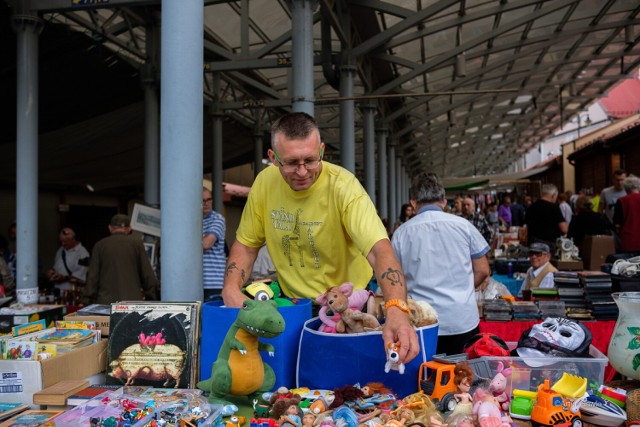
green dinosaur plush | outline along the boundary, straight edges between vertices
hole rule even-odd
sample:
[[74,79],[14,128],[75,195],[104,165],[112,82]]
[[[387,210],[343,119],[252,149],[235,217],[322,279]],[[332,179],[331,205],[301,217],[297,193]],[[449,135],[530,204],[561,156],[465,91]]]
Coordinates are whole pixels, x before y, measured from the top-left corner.
[[248,396],[252,399],[256,399],[262,394],[269,391],[274,387],[276,378],[273,369],[267,364],[263,362],[259,351],[268,351],[270,356],[274,357],[274,347],[270,344],[259,342],[258,337],[269,338],[276,337],[284,331],[285,322],[282,316],[278,311],[276,303],[272,300],[245,300],[234,322],[227,333],[219,351],[217,360],[212,366],[211,378],[197,383],[198,388],[209,393],[209,403],[230,404],[224,399],[227,395],[242,396]]

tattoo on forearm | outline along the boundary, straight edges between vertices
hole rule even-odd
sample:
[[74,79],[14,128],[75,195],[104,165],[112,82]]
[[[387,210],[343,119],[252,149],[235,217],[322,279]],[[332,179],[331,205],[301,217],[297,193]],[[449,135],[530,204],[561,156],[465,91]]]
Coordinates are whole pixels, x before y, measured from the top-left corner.
[[386,279],[390,281],[392,286],[396,286],[397,285],[401,287],[403,286],[403,275],[401,271],[390,268],[388,268],[381,276],[382,279]]
[[238,270],[238,268],[235,262],[231,262],[227,267],[225,273],[225,277],[229,276],[232,270]]
[[246,274],[244,269],[242,269],[241,272],[241,278],[243,283],[245,283],[246,279]]

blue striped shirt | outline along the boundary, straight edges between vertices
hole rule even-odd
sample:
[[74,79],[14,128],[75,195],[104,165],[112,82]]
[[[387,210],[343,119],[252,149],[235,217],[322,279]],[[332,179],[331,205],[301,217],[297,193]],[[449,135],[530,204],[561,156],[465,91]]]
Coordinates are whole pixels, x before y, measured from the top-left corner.
[[203,283],[205,289],[221,289],[223,286],[224,276],[224,272],[226,265],[226,259],[224,251],[225,233],[225,218],[221,215],[213,210],[203,218],[203,237],[207,235],[214,235],[217,240],[215,244],[207,250],[203,250]]

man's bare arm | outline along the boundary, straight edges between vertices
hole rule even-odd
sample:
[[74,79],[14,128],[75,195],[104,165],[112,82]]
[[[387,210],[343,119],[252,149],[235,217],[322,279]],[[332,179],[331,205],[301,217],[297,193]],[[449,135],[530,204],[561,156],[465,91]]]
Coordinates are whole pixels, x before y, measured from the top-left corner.
[[567,222],[565,221],[558,223],[558,225],[559,229],[561,233],[561,234],[566,236],[568,233],[568,231],[569,227]]
[[[385,301],[396,299],[407,300],[407,290],[403,271],[390,243],[386,238],[377,242],[373,247],[367,257],[375,272],[378,284],[382,291]],[[411,361],[420,351],[417,335],[414,328],[409,322],[409,315],[396,307],[390,307],[387,311],[383,332],[384,348],[388,348],[389,344],[400,342],[400,360],[404,363]]]
[[248,280],[251,274],[252,268],[258,253],[259,248],[254,248],[246,246],[236,240],[232,246],[228,259],[225,271],[224,284],[222,295],[225,305],[229,307],[240,307],[242,303],[247,297],[241,292],[243,284]]
[[477,289],[481,287],[481,286],[490,275],[490,269],[488,261],[486,255],[476,259],[472,259],[472,267],[474,279],[474,287]]
[[208,234],[203,237],[203,250],[207,250],[214,246],[217,241],[217,237],[212,234]]

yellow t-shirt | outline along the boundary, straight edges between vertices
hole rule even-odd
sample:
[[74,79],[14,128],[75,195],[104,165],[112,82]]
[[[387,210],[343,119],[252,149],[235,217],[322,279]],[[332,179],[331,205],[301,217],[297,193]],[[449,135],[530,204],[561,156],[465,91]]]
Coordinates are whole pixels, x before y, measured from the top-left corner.
[[285,294],[290,297],[314,299],[329,288],[347,282],[353,282],[355,289],[365,288],[372,276],[372,269],[366,258],[374,244],[383,239],[388,239],[387,233],[369,196],[354,175],[341,167],[322,161],[323,169],[317,181],[307,190],[295,191],[285,182],[276,166],[269,166],[258,175],[251,189],[236,236],[240,243],[258,249],[265,241],[277,272],[279,282]]

